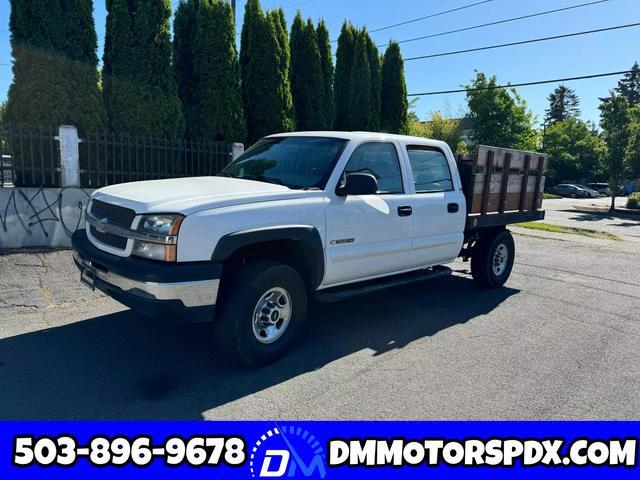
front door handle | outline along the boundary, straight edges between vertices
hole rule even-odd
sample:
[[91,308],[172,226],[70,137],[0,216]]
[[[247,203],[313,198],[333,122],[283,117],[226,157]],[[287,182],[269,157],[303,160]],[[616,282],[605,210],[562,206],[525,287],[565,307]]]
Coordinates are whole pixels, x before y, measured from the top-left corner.
[[457,203],[449,203],[447,207],[448,213],[458,213],[459,209],[459,204]]
[[398,209],[398,214],[400,217],[404,217],[411,216],[413,212],[412,207],[410,206],[399,206]]

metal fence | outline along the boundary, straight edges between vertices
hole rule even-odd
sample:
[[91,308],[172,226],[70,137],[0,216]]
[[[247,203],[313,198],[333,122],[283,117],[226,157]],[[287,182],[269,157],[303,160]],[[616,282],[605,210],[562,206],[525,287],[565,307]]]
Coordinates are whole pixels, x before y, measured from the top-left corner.
[[0,186],[4,187],[17,185],[34,186],[59,186],[60,180],[60,158],[59,147],[56,140],[56,134],[54,130],[29,131],[8,128],[0,131],[0,148],[2,155],[2,159],[0,167]]
[[[169,178],[215,175],[231,161],[232,143],[201,140],[197,141],[154,137],[94,133],[80,136],[81,142],[78,148],[81,184],[82,188],[97,188],[118,183]],[[56,131],[30,131],[8,129],[0,130],[0,145],[2,152],[2,161],[0,169],[0,179],[2,187],[15,186],[61,187],[60,166],[60,150]]]

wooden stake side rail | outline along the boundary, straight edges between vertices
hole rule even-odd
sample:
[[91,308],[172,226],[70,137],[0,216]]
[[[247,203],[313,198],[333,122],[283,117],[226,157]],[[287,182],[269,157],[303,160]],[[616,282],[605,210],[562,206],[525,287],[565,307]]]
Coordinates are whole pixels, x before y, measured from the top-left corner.
[[470,158],[459,157],[458,162],[464,191],[467,201],[467,211],[469,218],[468,226],[475,228],[542,219],[545,212],[541,212],[544,188],[548,163],[548,156],[544,154],[481,145],[477,147],[475,155]]

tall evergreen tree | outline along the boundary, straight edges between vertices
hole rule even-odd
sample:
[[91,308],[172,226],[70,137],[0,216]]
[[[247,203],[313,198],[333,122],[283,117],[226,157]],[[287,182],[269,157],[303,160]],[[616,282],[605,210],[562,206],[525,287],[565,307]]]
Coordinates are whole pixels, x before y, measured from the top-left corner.
[[176,11],[174,21],[174,38],[173,47],[174,63],[179,97],[182,103],[185,125],[185,132],[188,138],[193,138],[197,133],[191,130],[197,122],[196,117],[197,110],[196,99],[196,80],[194,76],[194,44],[196,36],[197,15],[199,6],[201,0],[184,0],[179,3]]
[[382,67],[381,110],[381,125],[382,131],[390,133],[401,134],[406,133],[408,128],[408,109],[407,90],[404,72],[404,65],[399,44],[391,41],[385,53]]
[[6,109],[6,122],[25,128],[54,127],[64,123],[77,126],[81,131],[92,131],[104,128],[104,112],[99,94],[96,51],[97,41],[93,18],[92,0],[11,0],[10,24],[14,79],[9,91]]
[[375,132],[380,130],[381,95],[381,65],[379,51],[366,30],[363,30],[362,34],[364,35],[368,45],[368,56],[370,68],[370,76],[371,88],[370,93],[371,97],[370,102],[370,118],[367,130]]
[[245,10],[245,16],[241,39],[241,51],[240,60],[242,84],[242,96],[247,125],[248,139],[252,143],[264,136],[275,133],[294,130],[293,106],[289,76],[290,55],[286,25],[283,12],[279,10],[263,13],[258,0],[248,0]]
[[324,116],[324,87],[320,52],[317,41],[316,32],[311,20],[305,23],[299,11],[292,24],[290,45],[291,51],[291,67],[290,74],[297,129],[305,131],[326,129],[327,122]]
[[579,106],[580,102],[574,90],[563,85],[560,85],[547,97],[550,105],[546,112],[546,119],[549,124],[571,118],[579,117],[580,113]]
[[357,32],[352,63],[351,82],[350,87],[348,109],[348,130],[370,130],[373,122],[372,116],[372,84],[371,65],[369,51],[369,40],[364,29]]
[[195,83],[195,113],[192,118],[195,123],[190,126],[190,130],[195,137],[218,140],[243,142],[245,137],[245,128],[240,89],[240,78],[238,57],[235,44],[236,38],[232,8],[228,2],[219,0],[201,0],[196,17],[196,31],[193,46],[193,76]]
[[173,68],[171,62],[172,50],[169,33],[170,28],[171,0],[107,0],[107,23],[104,60],[104,97],[110,128],[117,133],[160,135],[171,138],[181,137],[184,132],[184,122]]
[[632,107],[640,104],[640,65],[636,62],[629,73],[625,74],[624,78],[620,80],[617,88],[616,89],[617,93],[626,98],[629,103]]
[[323,107],[325,124],[322,130],[330,130],[333,128],[335,115],[334,112],[334,89],[333,85],[334,79],[334,73],[333,58],[329,34],[329,32],[324,21],[320,19],[316,33],[320,53],[323,88],[323,97],[322,101]]
[[336,58],[335,81],[334,85],[335,113],[335,128],[338,130],[350,130],[351,126],[349,110],[354,57],[356,38],[356,30],[351,23],[345,22],[342,27],[341,33],[339,37]]

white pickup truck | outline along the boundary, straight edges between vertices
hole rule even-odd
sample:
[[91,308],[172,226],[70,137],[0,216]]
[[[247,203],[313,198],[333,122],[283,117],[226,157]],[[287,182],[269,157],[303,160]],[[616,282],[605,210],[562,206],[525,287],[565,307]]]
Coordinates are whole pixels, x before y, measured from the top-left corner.
[[479,146],[475,159],[457,161],[446,143],[419,138],[372,133],[308,132],[274,135],[261,140],[216,176],[149,181],[111,186],[95,191],[86,210],[86,228],[73,234],[74,258],[85,284],[146,315],[183,320],[213,320],[216,338],[224,353],[239,363],[260,367],[285,355],[305,319],[309,300],[334,301],[383,288],[451,273],[442,265],[461,257],[471,261],[472,276],[481,287],[500,288],[510,275],[514,260],[514,242],[506,224],[544,219],[541,207],[546,161],[545,155]]

